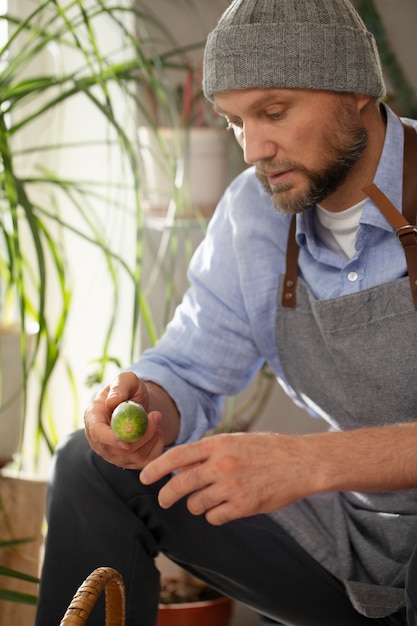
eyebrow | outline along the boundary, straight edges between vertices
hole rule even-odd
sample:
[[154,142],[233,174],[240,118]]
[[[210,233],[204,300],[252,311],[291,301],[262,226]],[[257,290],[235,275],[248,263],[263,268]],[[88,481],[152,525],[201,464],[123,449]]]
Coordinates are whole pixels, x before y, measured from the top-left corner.
[[[272,103],[277,104],[282,104],[287,100],[282,95],[279,97],[275,94],[268,93],[257,98],[254,102],[250,103],[248,107],[248,111],[253,111],[263,106],[268,105]],[[233,115],[224,110],[214,102],[213,107],[215,112],[221,115]]]

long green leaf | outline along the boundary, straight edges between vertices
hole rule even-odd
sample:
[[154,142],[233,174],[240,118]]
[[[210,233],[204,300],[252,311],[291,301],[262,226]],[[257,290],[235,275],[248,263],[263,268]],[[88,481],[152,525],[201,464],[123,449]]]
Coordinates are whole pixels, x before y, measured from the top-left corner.
[[0,565],[0,576],[7,576],[7,577],[21,580],[37,584],[39,583],[39,578],[18,571],[4,566]]
[[7,601],[26,605],[35,606],[37,605],[37,596],[20,592],[4,589],[0,588],[0,601]]
[[[130,352],[133,359],[138,342],[139,322],[143,323],[152,344],[159,338],[143,282],[144,227],[141,172],[137,141],[127,128],[126,115],[139,115],[154,127],[157,114],[171,123],[178,123],[176,92],[165,74],[168,68],[187,69],[189,52],[202,46],[202,42],[181,47],[155,12],[136,3],[99,0],[92,2],[84,0],[19,0],[18,9],[26,10],[24,17],[8,13],[0,18],[9,27],[9,38],[0,50],[0,306],[15,301],[23,327],[32,318],[39,326],[34,352],[28,360],[22,336],[22,360],[24,371],[24,391],[28,389],[29,375],[39,380],[35,397],[31,397],[30,404],[36,407],[38,427],[35,440],[38,451],[42,441],[52,453],[59,437],[50,398],[56,372],[64,370],[76,404],[77,391],[74,377],[64,351],[67,323],[71,315],[77,278],[71,275],[65,238],[67,234],[101,251],[101,259],[114,306],[103,312],[100,354],[88,356],[88,360],[97,364],[96,379],[104,379],[109,363],[121,363],[113,344],[124,294],[120,294],[120,279],[127,280],[133,306],[130,321]],[[100,142],[110,164],[116,152],[123,180],[92,181],[71,179],[43,162],[59,153],[63,161],[72,150],[85,159],[85,146],[60,133],[61,122],[72,104],[77,104],[84,99],[105,128],[103,135],[90,143]],[[115,247],[104,230],[100,208],[107,204],[134,223],[130,243],[132,249],[127,260]],[[51,118],[58,131],[50,141],[32,131],[51,124]],[[111,49],[102,45],[103,24],[116,34],[116,43]],[[45,57],[50,60],[50,50],[57,52],[55,66],[42,62]],[[70,54],[71,64],[60,63],[63,51]],[[29,136],[34,136],[33,146],[19,144]],[[54,309],[48,305],[51,292],[54,296]],[[127,109],[121,112],[119,95]],[[123,206],[129,193],[129,208]],[[33,161],[39,161],[32,167],[26,166]],[[152,107],[147,98],[150,93],[152,97]]]

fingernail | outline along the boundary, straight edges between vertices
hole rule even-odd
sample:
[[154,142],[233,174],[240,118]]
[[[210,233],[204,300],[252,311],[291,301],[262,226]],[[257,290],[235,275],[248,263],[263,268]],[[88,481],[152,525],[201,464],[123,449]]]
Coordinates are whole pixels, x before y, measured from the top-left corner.
[[162,420],[162,415],[159,413],[157,413],[154,418],[154,421],[157,426],[159,426],[161,424]]

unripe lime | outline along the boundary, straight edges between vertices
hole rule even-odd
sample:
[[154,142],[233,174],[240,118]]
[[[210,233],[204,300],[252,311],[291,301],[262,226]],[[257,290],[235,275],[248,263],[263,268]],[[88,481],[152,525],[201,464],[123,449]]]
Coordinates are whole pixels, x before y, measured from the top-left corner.
[[148,419],[146,411],[142,405],[131,400],[120,403],[112,413],[111,422],[111,428],[118,439],[127,442],[132,442],[137,440],[145,434],[148,424]]

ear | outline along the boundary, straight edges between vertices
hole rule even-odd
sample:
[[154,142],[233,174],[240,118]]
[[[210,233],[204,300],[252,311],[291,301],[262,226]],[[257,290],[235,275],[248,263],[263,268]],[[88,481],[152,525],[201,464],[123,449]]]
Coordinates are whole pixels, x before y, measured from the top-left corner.
[[372,96],[364,94],[354,94],[355,99],[356,103],[356,106],[358,113],[361,113],[363,110],[368,104],[372,99]]

